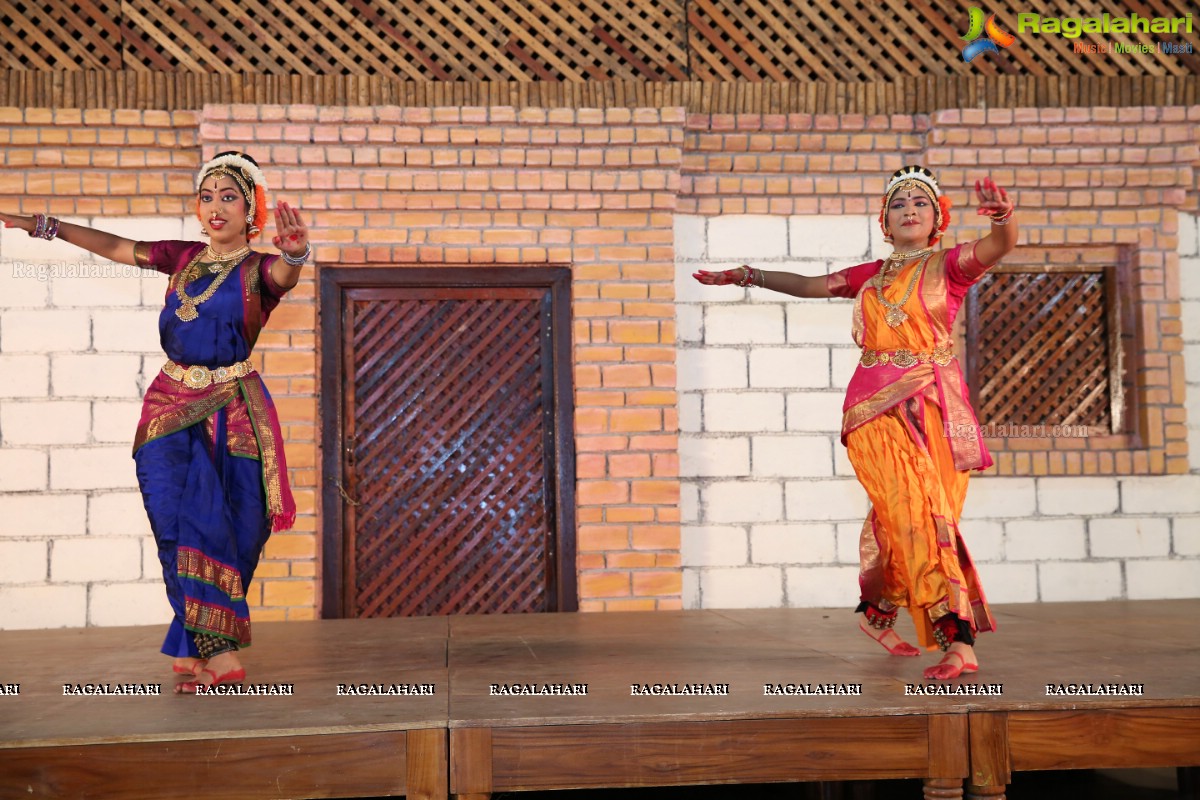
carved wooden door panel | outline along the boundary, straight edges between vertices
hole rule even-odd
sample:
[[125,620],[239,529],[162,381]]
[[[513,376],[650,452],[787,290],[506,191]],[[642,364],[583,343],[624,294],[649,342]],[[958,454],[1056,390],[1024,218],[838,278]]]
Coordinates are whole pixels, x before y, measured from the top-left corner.
[[[333,476],[327,468],[325,497],[331,498],[341,520],[325,520],[325,569],[326,585],[324,616],[362,617],[567,610],[577,607],[574,590],[573,502],[568,295],[564,270],[395,269],[407,285],[337,286],[339,407],[322,410],[338,440]],[[547,285],[520,285],[533,275]],[[362,270],[378,280],[381,270]]]

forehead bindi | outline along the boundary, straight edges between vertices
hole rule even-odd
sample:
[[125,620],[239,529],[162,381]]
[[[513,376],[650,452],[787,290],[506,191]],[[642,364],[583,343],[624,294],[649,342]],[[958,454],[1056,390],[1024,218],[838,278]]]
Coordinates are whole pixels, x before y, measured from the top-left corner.
[[923,201],[928,202],[929,199],[922,191],[909,189],[898,192],[893,198],[893,205],[898,204],[903,204]]
[[234,179],[226,175],[214,176],[203,181],[200,190],[203,193],[224,193],[227,191],[240,192]]

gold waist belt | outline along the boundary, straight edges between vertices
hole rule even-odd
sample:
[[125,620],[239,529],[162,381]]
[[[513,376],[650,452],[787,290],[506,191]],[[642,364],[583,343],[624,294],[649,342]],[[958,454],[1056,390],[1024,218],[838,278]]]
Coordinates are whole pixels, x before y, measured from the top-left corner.
[[250,360],[241,361],[228,366],[211,369],[201,366],[184,366],[168,360],[161,369],[163,373],[193,389],[203,389],[214,383],[223,383],[244,377],[254,372],[254,366]]
[[860,358],[860,366],[868,368],[880,365],[892,365],[903,368],[907,368],[920,364],[932,363],[941,366],[947,366],[955,357],[952,346],[945,345],[926,352],[916,352],[906,349],[898,349],[894,351],[884,351],[864,350]]

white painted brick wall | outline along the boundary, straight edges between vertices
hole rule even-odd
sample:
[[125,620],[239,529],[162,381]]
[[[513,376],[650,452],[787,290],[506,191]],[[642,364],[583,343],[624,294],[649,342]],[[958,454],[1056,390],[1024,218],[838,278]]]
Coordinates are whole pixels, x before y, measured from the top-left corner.
[[719,438],[714,436],[689,437],[680,442],[679,452],[680,458],[680,475],[687,477],[736,477],[750,474],[750,441],[744,437]]
[[1037,479],[1038,508],[1041,514],[1054,516],[1071,515],[1102,515],[1116,512],[1120,503],[1117,478],[1101,477],[1054,477]]
[[789,347],[756,347],[751,351],[749,361],[750,387],[768,389],[823,388],[830,386],[830,356],[828,348],[787,346]]
[[0,351],[7,353],[75,352],[88,350],[91,346],[91,317],[87,310],[64,310],[43,308],[34,310],[9,310],[0,316]]
[[[785,575],[786,583],[787,606],[794,607],[832,606],[853,609],[859,602],[858,579],[858,568],[841,566],[803,567],[788,568]],[[852,618],[847,614],[847,624],[852,624]]]
[[158,580],[133,583],[98,584],[92,587],[88,607],[90,624],[100,626],[133,625],[165,625],[170,622],[173,616],[162,581]]
[[993,563],[991,564],[977,564],[977,568],[986,598],[990,604],[1021,603],[1035,602],[1039,600],[1038,589],[1038,565],[1031,563],[1018,564],[1014,563]]
[[87,612],[87,587],[82,585],[66,585],[18,586],[2,585],[0,589],[0,626],[6,629],[37,629],[81,626],[86,624]]
[[757,524],[752,526],[750,538],[750,554],[752,562],[758,564],[800,564],[831,563],[836,561],[836,534],[833,524],[790,524]]
[[86,533],[87,496],[82,493],[65,494],[61,493],[39,494],[0,494],[0,537],[46,537]]
[[707,344],[717,345],[740,344],[779,344],[785,342],[785,317],[783,309],[778,306],[758,306],[749,304],[709,306],[704,315],[703,341]]
[[0,451],[0,493],[11,492],[44,491],[48,486],[48,463],[47,454],[41,450],[2,447]]
[[47,580],[48,542],[40,540],[34,541],[14,541],[0,540],[0,587],[12,585],[29,584],[41,584]]
[[681,530],[681,557],[683,565],[691,567],[735,566],[747,563],[747,534],[745,528],[735,526],[685,527]]
[[763,482],[728,481],[711,483],[701,490],[704,521],[729,523],[773,521],[781,519],[783,514],[783,489],[777,482]]
[[1172,548],[1174,553],[1181,556],[1200,556],[1200,517],[1176,516],[1173,521]]
[[64,401],[0,401],[0,443],[3,447],[33,445],[70,445],[87,443],[91,430],[91,403],[82,400]]
[[141,544],[137,538],[112,538],[87,536],[78,538],[60,539],[53,542],[50,566],[50,581],[58,583],[88,583],[96,581],[126,581],[141,578]]
[[141,402],[136,400],[121,401],[117,400],[97,400],[92,403],[92,439],[97,443],[116,443],[131,444],[140,420]]
[[[164,359],[158,345],[157,319],[166,286],[166,277],[125,265],[108,264],[64,242],[32,240],[21,232],[0,229],[0,628],[159,623],[169,618],[157,557],[136,483],[130,447],[139,416],[142,390]],[[194,225],[179,219],[127,219],[119,220],[72,220],[136,239],[179,239]],[[143,571],[147,551],[154,569]]]
[[781,431],[785,428],[784,399],[780,393],[754,392],[747,391],[734,394],[730,393],[723,394],[713,393],[706,396],[704,403],[704,430],[714,432],[742,432]]
[[50,473],[52,490],[87,490],[136,488],[137,484],[134,464],[129,446],[117,447],[113,446],[72,449],[56,449],[51,452]]
[[1164,557],[1170,554],[1171,538],[1170,534],[1171,520],[1166,518],[1142,517],[1120,517],[1116,518],[1094,518],[1087,521],[1091,556],[1097,558],[1119,558]]
[[1121,564],[1117,561],[1087,562],[1073,562],[1049,561],[1038,565],[1039,577],[1040,600],[1048,602],[1065,601],[1099,601],[1122,598],[1123,594]]
[[0,376],[4,376],[0,383],[0,398],[29,398],[34,397],[43,398],[49,396],[50,358],[44,355],[0,355]]
[[833,462],[830,441],[828,437],[789,434],[785,435],[755,435],[751,441],[752,474],[756,477],[832,477]]
[[[858,540],[868,504],[839,439],[843,394],[857,364],[858,353],[850,338],[851,305],[845,301],[802,300],[755,288],[702,287],[690,276],[698,269],[721,270],[745,263],[764,269],[820,275],[890,253],[872,216],[735,217],[678,216],[676,220],[676,285],[681,433],[682,515],[688,529],[741,532],[713,543],[698,533],[684,562],[684,607],[807,606],[852,605],[857,599]],[[1194,472],[1184,476],[1051,477],[972,477],[960,528],[993,603],[1148,597],[1200,596],[1200,470],[1200,227],[1195,216],[1180,215],[1181,286],[1188,417]],[[781,317],[785,330],[782,344],[777,338]],[[702,564],[701,551],[714,562]]]
[[783,604],[783,573],[778,567],[742,567],[738,568],[716,568],[700,571],[700,600],[704,608],[747,608],[778,607]]
[[1164,560],[1130,560],[1126,564],[1127,595],[1129,599],[1186,598],[1196,598],[1200,584],[1200,560],[1162,559]]
[[1087,557],[1086,538],[1084,520],[1069,518],[1065,519],[1040,519],[1011,521],[1006,524],[1006,555],[1009,561],[1079,560]]
[[51,378],[55,397],[78,398],[135,398],[139,396],[142,370],[142,357],[130,354],[80,354],[76,355],[56,355],[52,357]]

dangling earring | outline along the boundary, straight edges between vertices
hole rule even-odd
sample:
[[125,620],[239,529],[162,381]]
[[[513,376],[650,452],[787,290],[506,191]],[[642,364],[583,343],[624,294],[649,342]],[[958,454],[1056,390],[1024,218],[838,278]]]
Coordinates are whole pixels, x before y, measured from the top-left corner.
[[890,232],[885,231],[883,238],[885,243],[892,244],[894,240]]
[[253,224],[253,217],[249,213],[246,217],[246,222],[248,226],[248,232],[247,230],[249,236],[256,236],[260,231],[258,227]]

